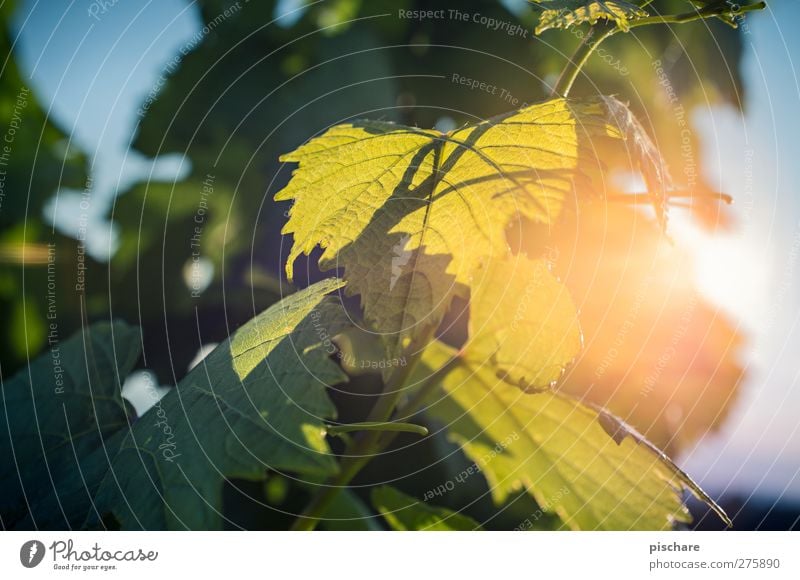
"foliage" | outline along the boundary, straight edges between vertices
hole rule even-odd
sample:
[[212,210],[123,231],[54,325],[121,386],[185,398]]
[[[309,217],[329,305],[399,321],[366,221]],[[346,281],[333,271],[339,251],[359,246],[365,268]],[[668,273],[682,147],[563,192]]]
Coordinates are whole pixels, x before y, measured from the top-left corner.
[[[318,244],[325,249],[319,261],[322,270],[343,266],[348,293],[360,294],[366,320],[389,341],[388,358],[396,358],[409,342],[438,327],[454,296],[466,298],[481,265],[507,258],[508,248],[505,231],[512,218],[524,217],[536,223],[553,224],[575,195],[589,195],[588,187],[581,191],[575,186],[601,165],[596,153],[604,138],[625,139],[630,133],[633,144],[650,140],[619,111],[626,108],[612,97],[575,103],[560,99],[530,106],[445,134],[387,123],[367,122],[337,126],[281,159],[299,164],[289,185],[275,196],[277,201],[294,200],[285,232],[293,234],[294,241],[286,269],[291,279],[293,261],[302,253],[309,254]],[[653,159],[640,157],[642,166],[654,163]]]
[[477,522],[468,517],[444,508],[438,508],[420,502],[404,494],[389,486],[374,487],[371,495],[373,504],[387,521],[393,530],[406,531],[420,530],[429,531],[453,531],[476,530],[481,529]]
[[[139,356],[138,332],[125,324],[98,325],[62,344],[58,362],[66,367],[64,373],[54,373],[54,359],[49,353],[37,359],[32,368],[4,384],[5,415],[11,422],[0,438],[4,469],[3,489],[17,488],[17,494],[3,496],[5,526],[70,528],[102,525],[98,518],[110,515],[126,529],[214,529],[222,526],[222,488],[225,477],[261,479],[266,468],[322,477],[338,471],[324,439],[324,418],[332,419],[336,411],[325,393],[325,386],[347,380],[337,365],[327,358],[320,332],[335,332],[348,324],[340,304],[326,295],[342,283],[331,279],[297,293],[257,316],[223,343],[150,410],[135,421],[126,413],[120,394],[121,382]],[[14,487],[18,472],[22,481]],[[25,516],[26,500],[31,511]]]
[[0,506],[4,528],[70,529],[80,526],[92,508],[92,497],[107,469],[105,464],[106,439],[128,426],[132,413],[121,397],[121,383],[134,366],[140,354],[138,331],[123,323],[99,324],[66,340],[56,349],[41,356],[29,367],[3,383],[1,409],[7,428],[0,431],[0,486],[3,490]]
[[558,231],[546,232],[541,228],[528,227],[524,249],[535,255],[536,247],[548,247],[554,273],[560,276],[575,302],[581,305],[580,323],[585,345],[559,385],[562,390],[582,397],[591,383],[591,400],[612,410],[629,423],[637,426],[649,439],[672,456],[693,441],[722,425],[737,397],[736,387],[744,375],[739,356],[743,340],[731,324],[704,300],[691,282],[695,266],[690,257],[655,223],[635,208],[620,205],[594,206],[587,205],[563,222]]
[[[586,363],[596,354],[582,342],[609,332],[584,305],[608,300],[606,291],[593,296],[564,262],[598,245],[576,242],[570,227],[582,217],[616,213],[614,203],[644,199],[652,205],[648,232],[663,234],[668,207],[683,182],[673,182],[666,167],[681,157],[671,102],[656,104],[669,112],[644,128],[636,118],[644,103],[627,104],[612,96],[565,97],[574,84],[545,87],[522,74],[510,75],[507,90],[537,104],[495,100],[471,114],[464,95],[442,97],[440,87],[424,76],[434,60],[429,53],[471,38],[476,48],[453,56],[452,67],[490,77],[499,60],[526,55],[545,74],[562,65],[559,50],[574,39],[562,33],[548,54],[478,35],[463,26],[446,34],[424,22],[346,22],[388,10],[383,1],[326,3],[305,8],[296,25],[263,31],[275,3],[249,3],[246,16],[229,19],[185,58],[141,125],[135,145],[150,154],[187,150],[195,169],[184,184],[139,184],[121,196],[112,216],[124,225],[120,250],[108,266],[108,287],[97,286],[90,307],[103,309],[101,290],[115,296],[137,291],[137,300],[123,300],[122,314],[141,319],[143,334],[124,324],[89,326],[79,336],[52,348],[12,380],[3,382],[3,411],[16,419],[0,438],[3,489],[13,489],[0,505],[4,527],[96,527],[202,529],[239,526],[231,505],[296,509],[295,529],[374,529],[381,518],[391,529],[480,529],[452,496],[432,506],[407,482],[377,487],[368,470],[386,453],[447,440],[457,445],[436,462],[472,461],[496,515],[522,504],[537,507],[536,526],[581,529],[664,529],[689,520],[681,495],[686,488],[726,517],[703,491],[647,438],[671,447],[676,433],[629,399],[589,388]],[[222,312],[216,332],[228,334],[227,296],[235,325],[259,309],[251,295],[227,291],[222,271],[241,274],[254,246],[270,249],[263,271],[271,299],[290,293],[230,336],[142,417],[134,417],[120,396],[121,384],[138,359],[141,342],[161,373],[175,374],[168,337],[171,318],[194,329],[195,313],[179,274],[193,256],[184,243],[169,244],[159,226],[180,242],[193,230],[197,191],[213,167],[216,193],[209,205],[203,253],[218,268],[202,304]],[[549,35],[563,28],[586,30],[585,40],[653,23],[645,1],[537,1],[544,9],[536,24],[530,14],[521,18],[529,30]],[[163,265],[156,279],[162,296],[138,308],[139,274],[143,260]],[[643,60],[613,38],[645,100],[655,95],[651,75],[633,67]],[[648,187],[640,196],[621,194],[607,179],[611,171],[639,173]],[[609,95],[629,82],[610,67],[590,63],[587,69]],[[715,17],[736,24],[721,5],[703,5],[668,22]],[[69,360],[68,387],[54,398],[53,360],[57,353]],[[296,293],[279,278],[283,261],[289,278],[304,287],[335,267],[343,278],[326,278]],[[420,129],[442,120],[439,102],[454,111],[457,130]],[[714,344],[704,356],[724,361],[733,383],[742,371]],[[667,38],[642,29],[643,44],[663,54]],[[481,7],[483,14],[511,21],[514,17],[497,3]],[[716,421],[716,414],[696,418],[687,440]],[[226,6],[215,0],[200,3],[207,22]],[[732,381],[726,381],[710,409],[727,405]],[[281,228],[293,237],[285,252],[273,236]],[[619,243],[630,229],[625,221],[608,236]],[[723,100],[733,90],[709,74]],[[380,351],[354,336],[382,337]],[[734,343],[737,335],[721,323],[713,328]],[[690,102],[692,90],[676,82],[675,92]],[[720,53],[699,65],[713,72]],[[388,41],[407,45],[393,50],[375,50]],[[700,202],[706,189],[701,183],[690,192]],[[575,87],[581,88],[581,63],[573,70]],[[290,178],[277,159],[296,165]],[[596,44],[579,42],[588,59]],[[668,145],[657,151],[647,132]],[[333,99],[319,87],[340,86]],[[224,55],[229,67],[207,66]],[[183,364],[192,352],[191,343],[178,357]],[[358,477],[368,478],[362,487],[347,488]],[[283,202],[293,202],[286,221]],[[380,79],[365,88],[362,78]]]
[[[688,522],[689,515],[675,491],[685,485],[702,499],[714,505],[689,477],[639,435],[614,419],[562,394],[549,392],[526,396],[496,378],[492,365],[474,365],[464,360],[454,367],[441,384],[446,393],[431,405],[429,412],[447,426],[448,431],[480,468],[490,484],[493,496],[499,505],[514,491],[525,488],[542,508],[556,513],[567,527],[580,530],[670,529],[676,522]],[[423,363],[430,371],[445,363],[455,352],[443,345],[434,343],[423,358]],[[622,427],[621,433],[605,431],[603,420]]]

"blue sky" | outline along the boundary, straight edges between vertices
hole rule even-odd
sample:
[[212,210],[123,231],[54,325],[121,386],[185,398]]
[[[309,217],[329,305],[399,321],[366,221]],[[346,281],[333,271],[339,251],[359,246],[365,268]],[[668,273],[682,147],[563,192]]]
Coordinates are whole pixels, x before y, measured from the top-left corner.
[[693,475],[713,489],[753,490],[800,499],[800,429],[797,414],[800,409],[800,366],[797,359],[800,349],[800,254],[800,172],[798,138],[800,134],[800,85],[796,59],[800,60],[800,38],[787,23],[796,23],[800,15],[800,2],[773,1],[770,9],[749,19],[749,33],[743,36],[745,44],[743,73],[748,106],[744,117],[734,110],[721,108],[694,112],[703,140],[704,168],[712,183],[738,200],[733,207],[740,228],[729,235],[719,235],[711,240],[689,236],[687,241],[699,243],[698,278],[702,289],[732,314],[750,336],[744,355],[749,375],[734,410],[720,434],[706,439],[682,461]]
[[[90,216],[95,224],[87,241],[87,249],[98,258],[107,255],[113,248],[113,236],[104,220],[113,191],[125,191],[130,184],[151,174],[155,179],[167,179],[184,173],[189,169],[180,158],[172,157],[153,162],[127,147],[139,118],[134,114],[161,73],[166,61],[184,45],[199,28],[201,23],[196,8],[181,0],[151,0],[145,3],[120,1],[92,16],[89,11],[94,1],[71,1],[65,9],[54,9],[51,2],[38,0],[23,2],[16,19],[19,35],[16,46],[23,69],[29,76],[36,93],[50,109],[51,116],[70,136],[70,140],[90,157],[95,193]],[[59,228],[70,234],[77,226],[78,196],[62,190],[50,211],[57,211]]]

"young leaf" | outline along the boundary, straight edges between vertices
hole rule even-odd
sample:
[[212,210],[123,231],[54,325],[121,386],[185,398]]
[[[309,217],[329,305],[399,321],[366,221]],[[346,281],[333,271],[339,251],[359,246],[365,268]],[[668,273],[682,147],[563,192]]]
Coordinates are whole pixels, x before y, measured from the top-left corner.
[[522,255],[496,260],[481,269],[474,283],[470,302],[469,341],[463,355],[478,366],[489,360],[499,376],[523,389],[532,391],[550,388],[562,375],[565,367],[574,360],[582,344],[576,310],[567,290],[556,278],[543,260],[531,260]]
[[382,515],[393,530],[404,531],[447,531],[480,530],[481,526],[471,518],[448,509],[429,505],[405,494],[389,486],[384,485],[373,489],[371,493],[372,504]]
[[560,28],[564,29],[585,23],[594,24],[602,19],[615,23],[623,32],[628,30],[630,21],[648,16],[647,12],[634,4],[621,0],[550,0],[537,3],[547,7],[540,15],[539,23],[535,30],[536,35],[553,28]]
[[[524,487],[545,510],[555,512],[571,529],[592,530],[670,529],[676,521],[689,521],[689,514],[681,500],[681,490],[685,487],[718,509],[690,478],[640,436],[629,438],[630,431],[619,432],[617,421],[612,435],[608,433],[610,416],[557,393],[525,394],[497,378],[490,364],[480,365],[462,359],[442,380],[443,395],[433,396],[427,413],[445,423],[450,435],[479,466],[488,480],[495,501],[500,504],[514,491]],[[427,368],[419,372],[428,373],[444,364],[456,354],[450,347],[434,341],[428,348],[422,361]]]
[[407,341],[440,322],[454,295],[466,296],[480,263],[508,255],[505,227],[514,216],[522,215],[537,223],[552,223],[576,192],[576,181],[599,164],[596,139],[606,137],[625,139],[631,126],[619,127],[616,108],[626,106],[609,97],[577,101],[558,99],[530,106],[446,134],[388,123],[361,121],[335,127],[281,159],[299,164],[288,186],[276,195],[276,200],[295,200],[283,233],[293,234],[294,241],[286,269],[291,278],[293,260],[321,245],[320,268],[343,267],[349,293],[361,295],[366,320],[387,338],[390,356],[395,356]]
[[[7,426],[0,431],[0,518],[5,528],[38,529],[72,529],[81,525],[91,505],[91,497],[105,472],[99,464],[85,465],[80,460],[101,449],[105,438],[127,425],[132,413],[121,398],[121,384],[140,356],[140,339],[138,330],[120,321],[113,324],[96,324],[62,342],[54,344],[28,367],[1,384],[0,414]],[[77,485],[67,486],[64,482],[73,482]]]
[[330,359],[329,338],[347,326],[348,319],[339,301],[325,295],[343,285],[339,280],[329,279],[289,296],[246,324],[216,349],[152,409],[127,430],[120,432],[108,446],[118,450],[94,461],[103,461],[108,469],[94,502],[100,514],[112,513],[124,528],[216,529],[222,525],[222,488],[225,478],[262,479],[267,468],[317,476],[332,475],[339,469],[325,442],[324,419],[334,418],[335,408],[325,392],[326,386],[347,381],[341,369]]

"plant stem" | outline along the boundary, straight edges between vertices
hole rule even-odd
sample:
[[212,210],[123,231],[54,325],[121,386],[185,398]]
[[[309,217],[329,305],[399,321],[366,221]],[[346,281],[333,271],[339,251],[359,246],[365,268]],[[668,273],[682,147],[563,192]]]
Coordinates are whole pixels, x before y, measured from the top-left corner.
[[[363,467],[396,436],[397,432],[373,431],[364,431],[354,438],[352,445],[346,448],[341,461],[339,474],[320,488],[308,505],[295,521],[291,529],[298,531],[311,531],[315,528],[342,487],[346,486]],[[402,392],[402,387],[421,356],[425,346],[431,337],[427,336],[422,340],[414,342],[406,348],[408,362],[406,366],[396,368],[384,385],[383,393],[369,414],[367,422],[375,423],[388,421]]]
[[398,419],[407,419],[419,412],[425,401],[433,390],[439,385],[442,378],[457,364],[461,361],[460,355],[456,354],[438,369],[429,375],[420,385],[417,389],[415,395],[402,406],[398,407],[396,415]]
[[[615,25],[597,24],[590,28],[575,52],[560,75],[552,92],[552,96],[567,97],[581,70],[591,55],[599,46],[607,38],[622,30]],[[726,13],[721,7],[713,10],[699,10],[681,14],[661,16],[651,16],[633,20],[628,23],[628,30],[654,24],[679,24],[721,16]],[[733,16],[739,16],[749,12],[763,9],[767,6],[764,1],[753,4],[740,6]],[[651,3],[647,2],[643,6]]]
[[332,435],[338,435],[355,431],[371,431],[394,432],[403,432],[414,433],[423,436],[428,435],[428,430],[424,426],[403,422],[392,421],[388,422],[363,422],[340,425],[328,426],[328,433]]
[[588,60],[591,55],[603,41],[620,30],[615,27],[603,27],[597,25],[591,27],[562,72],[552,92],[553,96],[567,97],[582,68]]
[[[629,22],[629,29],[655,24],[679,24],[716,17],[724,15],[726,11],[718,9],[713,11],[707,11],[701,10],[674,15],[656,16],[646,17]],[[745,13],[766,8],[766,4],[764,1],[749,5],[743,5],[734,13],[730,11],[733,16],[738,16]]]
[[[339,474],[316,493],[301,515],[295,520],[291,530],[296,531],[313,531],[342,487],[346,486],[351,480],[371,458],[367,453],[359,456],[349,455],[341,460]],[[378,431],[365,432],[363,437],[357,439],[353,452],[363,447],[368,449],[377,443],[382,433]]]

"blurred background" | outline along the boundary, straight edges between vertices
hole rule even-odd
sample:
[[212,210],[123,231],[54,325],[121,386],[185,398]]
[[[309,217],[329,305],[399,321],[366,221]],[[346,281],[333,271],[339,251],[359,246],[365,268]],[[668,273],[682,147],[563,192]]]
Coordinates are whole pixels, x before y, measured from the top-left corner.
[[[140,385],[156,381],[163,393],[214,346],[244,322],[291,290],[282,275],[289,245],[279,236],[288,206],[271,200],[291,174],[277,158],[331,125],[364,116],[446,130],[545,98],[579,39],[569,32],[551,31],[535,37],[536,11],[525,0],[369,0],[242,0],[74,1],[5,0],[0,6],[3,61],[0,103],[0,372],[5,379],[89,322],[117,317],[141,326],[144,356],[124,392],[141,413],[148,404]],[[611,179],[607,196],[621,202],[577,202],[554,233],[525,224],[515,250],[546,256],[568,285],[580,309],[586,349],[559,386],[610,407],[661,446],[727,509],[738,529],[791,529],[800,526],[800,363],[800,212],[798,152],[800,85],[793,57],[800,57],[800,40],[792,28],[800,17],[800,5],[789,0],[771,0],[767,10],[750,15],[736,30],[716,20],[673,27],[645,27],[610,39],[592,59],[571,95],[615,94],[630,104],[668,161],[680,194],[671,201],[666,229],[629,195],[645,190],[640,176],[623,171],[624,160],[607,159]],[[432,438],[397,465],[372,464],[360,477],[361,482],[399,477],[398,487],[414,494],[469,464],[463,456],[432,465],[450,443]],[[282,527],[277,511],[229,504],[232,520],[251,528]],[[476,481],[447,497],[451,507],[492,514],[492,507],[475,501],[485,483]],[[287,510],[294,499],[285,481],[252,488],[257,500]],[[489,527],[512,528],[531,510],[526,497],[504,511]],[[399,10],[459,10],[467,20],[404,18]],[[359,398],[338,394],[341,418],[357,415]],[[313,256],[295,270],[307,274],[298,287],[320,277]],[[721,525],[699,506],[694,506],[698,529]],[[687,10],[685,0],[654,3],[665,14]],[[496,92],[471,89],[454,79],[467,77],[497,88]],[[368,391],[378,380],[365,376],[348,387]],[[717,191],[733,196],[732,206],[714,201]]]

